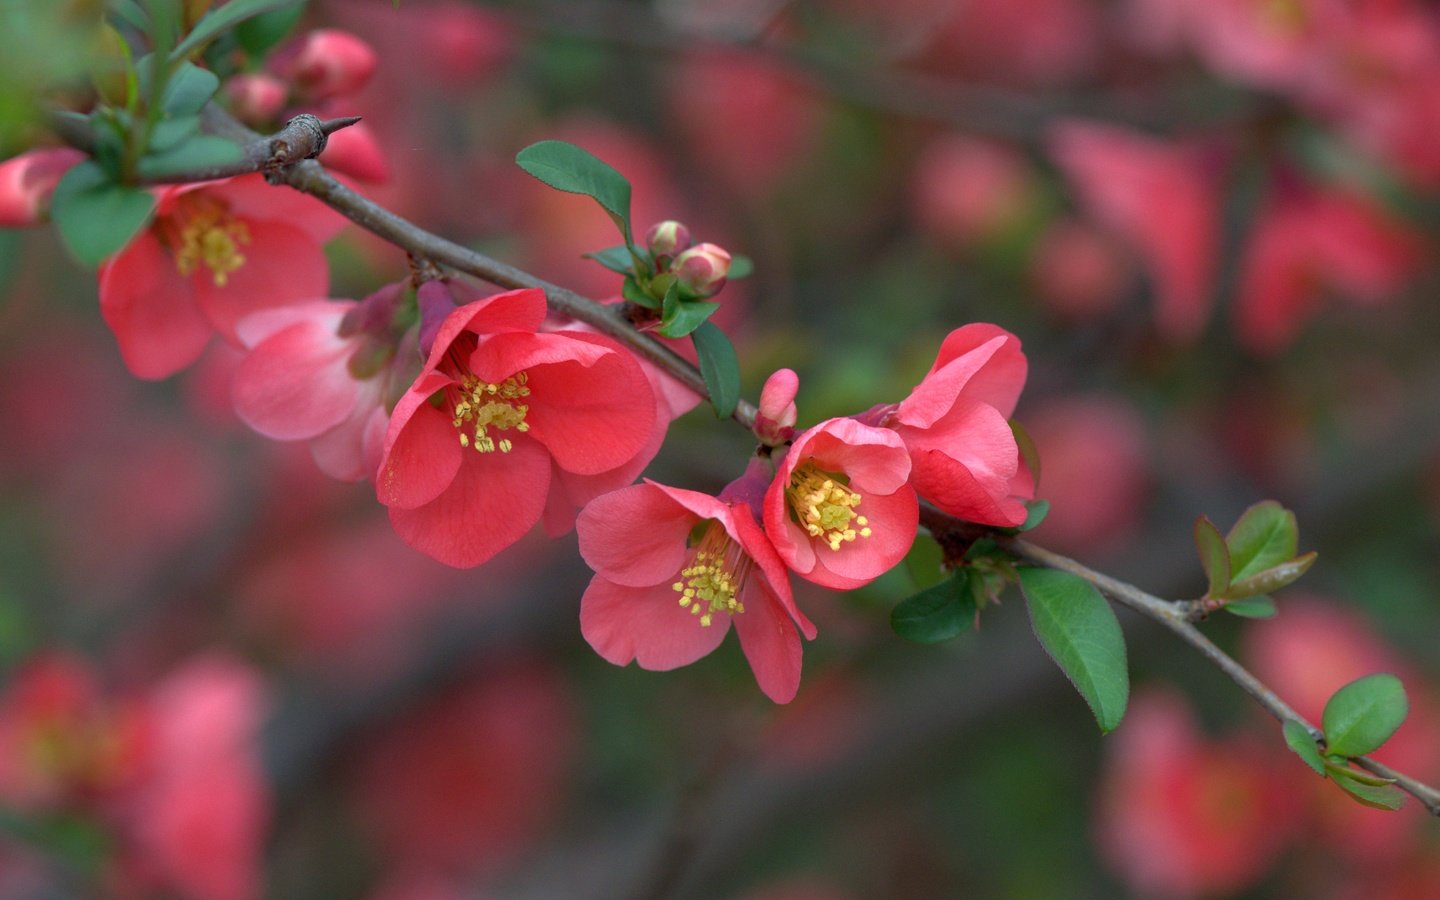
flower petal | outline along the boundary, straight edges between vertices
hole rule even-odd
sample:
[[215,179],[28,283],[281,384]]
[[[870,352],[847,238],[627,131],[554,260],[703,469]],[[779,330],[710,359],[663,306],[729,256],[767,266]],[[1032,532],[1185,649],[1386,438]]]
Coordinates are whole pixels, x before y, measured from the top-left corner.
[[814,551],[817,563],[812,571],[799,573],[813,583],[836,590],[850,590],[863,586],[888,571],[903,559],[913,545],[918,528],[918,504],[915,491],[906,484],[891,495],[866,495],[856,511],[867,518],[871,532],[870,536],[842,544],[839,550],[832,551],[828,546],[817,546]]
[[428,504],[449,486],[460,466],[465,449],[458,443],[458,435],[447,413],[429,405],[430,396],[453,382],[442,374],[431,372],[422,375],[400,400],[392,413],[385,441],[382,463],[377,475],[376,491],[379,501],[387,506],[412,509]]
[[236,248],[245,258],[243,264],[227,275],[224,286],[217,284],[213,272],[203,264],[190,276],[199,307],[222,337],[236,346],[241,344],[236,332],[237,323],[246,316],[257,311],[327,296],[329,284],[328,263],[319,244],[298,227],[284,223],[249,221],[250,241]]
[[302,321],[269,336],[245,356],[235,372],[232,389],[235,411],[251,428],[272,439],[284,441],[313,438],[338,426],[354,412],[360,393],[360,384],[349,372],[345,362],[353,351],[352,344],[314,322]]
[[1028,374],[1028,363],[1017,337],[999,326],[988,323],[972,323],[953,330],[943,341],[932,369],[932,373],[953,361],[985,346],[997,337],[1005,339],[1000,347],[986,357],[985,361],[964,386],[965,396],[990,404],[1008,418],[1012,415]]
[[597,498],[582,510],[576,522],[580,554],[594,571],[615,584],[636,587],[664,584],[667,588],[676,578],[687,553],[687,538],[691,529],[701,518],[679,504],[657,485],[647,483],[624,488]]
[[799,638],[780,601],[764,587],[758,585],[747,593],[745,612],[733,617],[743,652],[763,693],[776,703],[787,703],[795,697],[800,683],[802,660],[802,650]]
[[935,369],[922,380],[905,400],[900,403],[895,414],[898,421],[906,425],[919,428],[931,427],[950,410],[966,389],[967,384],[1006,343],[1006,337],[995,336],[981,345]]
[[709,627],[701,626],[697,617],[678,604],[678,595],[669,584],[640,587],[617,585],[596,574],[581,599],[580,620],[582,634],[597,653],[611,663],[623,666],[634,660],[645,670],[666,671],[689,664],[713,651],[723,639],[729,627],[729,616],[717,614]]
[[[546,314],[545,294],[540,289],[523,289],[492,295],[460,306],[446,317],[434,337],[426,368],[437,368],[442,358],[448,354],[452,345],[462,332],[469,331],[479,335],[513,332],[535,332],[543,321]],[[501,380],[518,370],[512,370],[498,376]],[[456,292],[461,290],[457,283]]]
[[200,356],[212,333],[210,325],[196,308],[194,293],[189,279],[179,274],[172,259],[151,231],[139,235],[124,249],[101,268],[99,275],[99,293],[101,313],[114,334],[126,366],[138,377],[150,379],[164,378],[188,366]]
[[458,568],[477,567],[516,542],[539,521],[549,487],[549,461],[542,448],[530,442],[517,442],[509,453],[472,454],[477,458],[463,460],[449,487],[428,504],[411,510],[391,505],[390,520],[397,533],[407,544],[439,561]]

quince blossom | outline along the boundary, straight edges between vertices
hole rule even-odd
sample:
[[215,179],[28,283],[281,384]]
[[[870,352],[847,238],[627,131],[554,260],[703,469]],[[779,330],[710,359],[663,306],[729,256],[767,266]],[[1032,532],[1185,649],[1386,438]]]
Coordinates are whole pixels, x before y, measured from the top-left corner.
[[764,497],[764,522],[767,535],[788,567],[807,580],[839,591],[861,587],[897,564],[913,545],[918,523],[918,505],[914,489],[907,484],[912,465],[903,441],[892,431],[865,425],[847,417],[827,420],[801,434],[791,446]]
[[750,503],[727,490],[721,498],[646,481],[600,497],[584,508],[577,521],[580,554],[596,573],[582,597],[580,617],[583,636],[602,657],[619,666],[636,660],[641,668],[662,672],[691,663],[716,649],[733,621],[743,650],[762,691],[776,703],[788,703],[798,691],[801,671],[801,645],[796,630],[813,640],[817,629],[795,606],[784,564],[756,521]]
[[125,364],[138,378],[166,378],[195,362],[215,332],[233,345],[242,345],[235,328],[242,317],[255,311],[325,296],[328,291],[328,265],[320,246],[345,224],[341,217],[314,200],[292,191],[270,188],[259,174],[160,190],[154,223],[99,269],[100,312],[115,335]]
[[392,526],[409,545],[456,568],[479,565],[516,541],[540,519],[552,491],[567,491],[569,480],[611,472],[651,450],[656,403],[646,378],[630,354],[608,338],[576,332],[536,333],[547,312],[543,292],[531,289],[504,293],[466,304],[448,315],[436,334],[425,367],[393,411],[377,478],[377,498],[389,507]]

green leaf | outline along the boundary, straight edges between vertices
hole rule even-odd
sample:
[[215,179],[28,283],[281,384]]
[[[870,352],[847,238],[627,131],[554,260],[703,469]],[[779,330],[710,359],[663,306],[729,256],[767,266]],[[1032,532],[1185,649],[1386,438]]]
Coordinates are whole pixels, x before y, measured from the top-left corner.
[[1227,596],[1239,598],[1268,593],[1289,585],[1302,576],[1315,562],[1317,555],[1315,550],[1257,573],[1230,585]]
[[1328,701],[1322,715],[1322,725],[1329,753],[1347,757],[1361,756],[1372,752],[1389,739],[1404,720],[1408,712],[1408,704],[1402,683],[1393,674],[1379,673],[1357,679],[1339,689]]
[[155,205],[155,198],[149,192],[139,188],[115,183],[105,171],[92,160],[75,165],[57,184],[51,202],[51,216],[66,246],[75,257],[86,265],[96,265],[119,250],[148,222]]
[[1039,526],[1047,517],[1052,505],[1046,500],[1035,500],[1026,502],[1027,510],[1027,516],[1025,521],[1017,530],[1022,533],[1029,531]]
[[1265,595],[1257,595],[1238,600],[1227,602],[1222,608],[1229,613],[1243,618],[1262,619],[1272,618],[1278,613],[1273,599]]
[[234,31],[237,41],[252,61],[261,61],[268,51],[282,41],[288,35],[305,11],[305,0],[295,0],[291,5],[257,15],[239,24]]
[[902,600],[893,610],[890,618],[892,629],[901,637],[917,643],[938,643],[957,636],[973,625],[977,606],[969,584],[971,570],[961,569],[944,581]]
[[197,135],[184,143],[165,152],[148,154],[140,159],[137,169],[140,175],[146,178],[162,178],[176,174],[206,169],[238,162],[244,157],[239,145],[226,139],[209,135]]
[[213,73],[188,62],[182,62],[166,83],[161,98],[161,108],[166,115],[174,117],[196,115],[215,93],[219,86],[219,78]]
[[231,0],[225,5],[212,9],[202,17],[188,35],[170,52],[170,61],[181,59],[222,33],[250,18],[295,4],[299,0]]
[[176,118],[166,119],[158,123],[152,131],[147,149],[151,152],[159,152],[171,149],[199,132],[201,125],[199,115],[189,115]]
[[738,362],[733,346],[724,332],[708,320],[693,331],[691,337],[698,356],[699,366],[717,416],[728,417],[733,413],[738,402],[740,390],[740,382]]
[[751,275],[754,269],[753,261],[747,256],[739,254],[732,254],[730,267],[727,276],[727,280],[734,281],[743,279]]
[[1008,423],[1017,444],[1021,459],[1029,470],[1032,476],[1033,485],[1038,488],[1041,476],[1041,461],[1036,445],[1026,429],[1016,419],[1011,419]]
[[557,190],[585,195],[595,199],[610,215],[620,229],[627,246],[633,246],[630,219],[631,187],[628,181],[615,169],[578,146],[558,140],[548,140],[529,145],[516,155],[516,163],[529,174]]
[[673,281],[669,285],[662,302],[662,320],[658,330],[661,335],[674,339],[683,337],[691,333],[710,317],[719,307],[720,303],[680,300],[680,285]]
[[1339,762],[1325,761],[1325,766],[1329,775],[1337,780],[1346,779],[1372,787],[1381,787],[1395,782],[1394,778],[1382,778],[1360,770],[1345,764],[1343,757],[1338,757]]
[[1237,582],[1296,557],[1298,542],[1298,530],[1294,514],[1273,500],[1266,500],[1249,507],[1232,528],[1226,538],[1231,564],[1231,581]]
[[621,274],[629,274],[634,270],[635,262],[628,248],[624,244],[594,252],[583,254],[584,258],[592,259],[611,271]]
[[622,284],[621,292],[623,299],[649,309],[658,310],[661,304],[638,284],[633,276],[627,276]]
[[1208,518],[1202,515],[1196,519],[1194,526],[1194,541],[1204,570],[1208,578],[1207,597],[1223,598],[1230,583],[1231,571],[1231,560],[1225,541],[1218,529]]
[[1357,802],[1369,807],[1390,811],[1399,810],[1405,803],[1406,795],[1392,784],[1377,787],[1367,785],[1345,778],[1336,778],[1334,782],[1353,797]]
[[1071,573],[1047,569],[1023,568],[1018,571],[1035,635],[1092,709],[1102,733],[1112,731],[1122,719],[1128,700],[1129,686],[1124,639],[1116,617],[1103,597],[1091,583]]
[[1284,738],[1288,747],[1319,775],[1326,776],[1326,764],[1320,752],[1316,741],[1305,726],[1292,719],[1286,719],[1282,728]]

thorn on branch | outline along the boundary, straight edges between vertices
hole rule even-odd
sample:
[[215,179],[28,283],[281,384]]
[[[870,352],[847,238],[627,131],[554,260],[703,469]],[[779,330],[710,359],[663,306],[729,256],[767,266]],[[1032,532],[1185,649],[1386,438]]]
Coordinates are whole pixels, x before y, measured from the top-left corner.
[[316,116],[307,113],[295,116],[279,131],[267,139],[268,146],[262,169],[267,181],[272,184],[281,183],[280,170],[301,161],[319,156],[327,146],[329,135],[359,122],[361,117],[353,116],[322,120]]

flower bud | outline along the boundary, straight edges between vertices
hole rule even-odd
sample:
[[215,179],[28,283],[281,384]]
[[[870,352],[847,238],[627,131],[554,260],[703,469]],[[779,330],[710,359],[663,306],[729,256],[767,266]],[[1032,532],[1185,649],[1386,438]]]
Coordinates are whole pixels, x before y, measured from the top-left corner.
[[68,148],[32,150],[0,163],[0,227],[23,227],[39,223],[48,210],[49,200],[57,183],[70,168],[86,157],[82,152]]
[[284,83],[270,75],[259,73],[247,73],[234,76],[227,81],[225,88],[231,110],[235,116],[247,124],[260,125],[273,122],[279,115],[286,102],[288,90]]
[[731,256],[727,251],[717,245],[707,242],[686,250],[676,257],[672,265],[672,270],[683,287],[696,297],[703,298],[713,296],[723,288],[731,265]]
[[692,238],[686,226],[676,220],[666,220],[652,226],[646,234],[645,242],[654,257],[672,257],[690,247]]
[[356,92],[367,82],[376,67],[377,58],[373,49],[361,39],[347,32],[334,29],[320,29],[309,33],[274,58],[271,70],[281,77],[290,80],[309,101],[316,101]]
[[798,390],[798,377],[792,369],[783,368],[776,371],[767,379],[761,393],[756,419],[755,432],[763,443],[774,447],[792,438],[797,419],[797,409],[794,401]]

